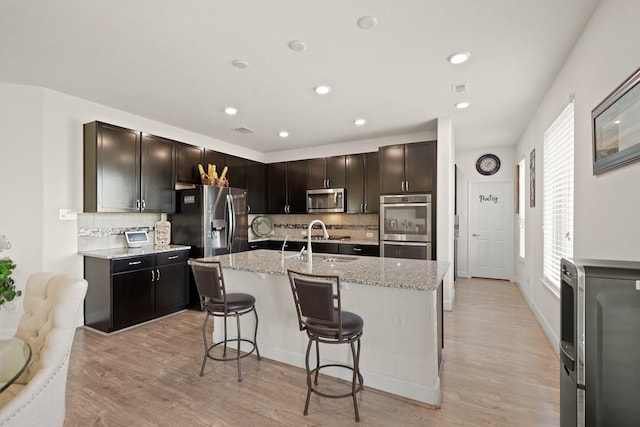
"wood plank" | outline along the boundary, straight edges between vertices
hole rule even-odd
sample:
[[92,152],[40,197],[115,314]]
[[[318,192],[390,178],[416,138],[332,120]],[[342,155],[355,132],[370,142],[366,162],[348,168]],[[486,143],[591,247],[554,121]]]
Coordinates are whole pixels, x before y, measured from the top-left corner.
[[308,417],[302,415],[306,393],[305,373],[302,369],[267,360],[258,361],[253,355],[242,360],[243,381],[238,384],[235,363],[208,361],[203,378],[198,376],[203,353],[201,337],[202,313],[191,310],[135,328],[107,336],[85,329],[77,330],[71,357],[67,390],[67,412],[65,426],[226,426],[249,425],[272,426],[290,425],[445,426],[559,426],[559,362],[519,291],[512,282],[476,279],[457,279],[454,311],[445,313],[445,344],[441,374],[442,405],[440,409],[434,409],[367,388],[358,396],[362,423],[355,424],[351,399],[327,399],[312,395]]

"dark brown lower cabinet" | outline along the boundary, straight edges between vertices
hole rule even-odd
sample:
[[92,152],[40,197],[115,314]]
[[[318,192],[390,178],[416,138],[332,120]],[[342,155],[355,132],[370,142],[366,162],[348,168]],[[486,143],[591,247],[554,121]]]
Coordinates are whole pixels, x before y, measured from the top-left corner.
[[112,332],[186,308],[189,302],[188,287],[188,250],[184,250],[114,259],[85,256],[85,278],[89,283],[85,304],[85,325],[106,332]]

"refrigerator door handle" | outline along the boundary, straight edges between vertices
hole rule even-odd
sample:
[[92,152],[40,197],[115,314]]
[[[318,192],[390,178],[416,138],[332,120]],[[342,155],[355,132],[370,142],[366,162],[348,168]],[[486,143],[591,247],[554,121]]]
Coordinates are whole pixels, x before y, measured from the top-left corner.
[[233,243],[233,236],[235,232],[235,210],[233,202],[233,198],[231,194],[227,194],[226,199],[227,199],[228,219],[228,245],[229,253],[233,252],[232,251]]

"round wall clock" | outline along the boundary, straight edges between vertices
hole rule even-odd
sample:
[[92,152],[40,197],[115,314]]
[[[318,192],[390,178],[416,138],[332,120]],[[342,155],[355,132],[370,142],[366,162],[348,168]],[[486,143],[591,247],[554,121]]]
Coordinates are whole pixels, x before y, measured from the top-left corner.
[[484,154],[478,158],[476,164],[476,168],[479,173],[483,175],[490,175],[494,174],[499,170],[500,166],[500,159],[496,155],[492,154]]

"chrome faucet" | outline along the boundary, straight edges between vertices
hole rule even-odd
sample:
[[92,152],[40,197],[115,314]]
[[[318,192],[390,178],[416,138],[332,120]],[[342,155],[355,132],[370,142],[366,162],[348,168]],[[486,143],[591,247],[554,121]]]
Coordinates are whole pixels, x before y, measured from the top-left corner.
[[323,230],[325,239],[329,239],[329,236],[325,225],[321,220],[318,219],[311,221],[308,227],[307,238],[308,236],[307,251],[307,256],[309,260],[311,263],[312,255],[311,231],[313,226],[313,225],[317,223],[320,224]]
[[287,241],[289,237],[289,235],[287,234],[284,239],[281,251],[282,254],[284,254],[285,249]]

